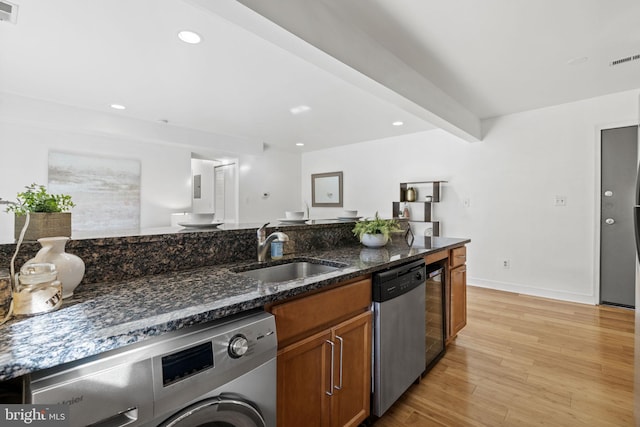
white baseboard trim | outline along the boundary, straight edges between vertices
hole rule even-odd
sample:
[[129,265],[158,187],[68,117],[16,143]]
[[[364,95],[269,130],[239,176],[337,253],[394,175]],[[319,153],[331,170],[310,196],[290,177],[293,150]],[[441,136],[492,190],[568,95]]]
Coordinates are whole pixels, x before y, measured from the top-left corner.
[[500,282],[474,278],[468,278],[467,281],[468,286],[473,286],[529,295],[534,296],[554,299],[571,302],[584,303],[582,304],[597,305],[594,295],[580,294],[532,287],[518,284],[504,282]]

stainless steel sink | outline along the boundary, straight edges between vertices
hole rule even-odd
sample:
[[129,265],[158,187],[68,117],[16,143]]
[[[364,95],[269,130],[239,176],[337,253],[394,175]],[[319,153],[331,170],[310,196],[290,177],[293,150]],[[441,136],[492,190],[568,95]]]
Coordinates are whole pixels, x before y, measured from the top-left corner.
[[338,263],[330,263],[333,265],[326,265],[326,263],[319,263],[307,261],[293,261],[291,262],[263,267],[258,265],[256,268],[243,271],[239,269],[234,270],[236,273],[268,283],[281,282],[298,279],[334,271],[346,266],[346,265]]

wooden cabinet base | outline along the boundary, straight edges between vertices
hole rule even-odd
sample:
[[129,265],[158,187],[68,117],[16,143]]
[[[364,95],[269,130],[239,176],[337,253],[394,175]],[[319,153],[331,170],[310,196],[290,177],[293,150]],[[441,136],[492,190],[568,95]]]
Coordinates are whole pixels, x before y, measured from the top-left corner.
[[370,310],[371,300],[371,279],[361,278],[338,287],[271,307],[271,312],[275,315],[279,341],[278,364],[277,418],[279,427],[297,427],[301,426],[322,427],[356,427],[368,417],[370,412],[372,314]]
[[278,352],[278,375],[277,418],[279,427],[320,426],[357,426],[368,417],[370,404],[371,338],[372,313],[367,311],[324,332],[316,334],[286,347]]

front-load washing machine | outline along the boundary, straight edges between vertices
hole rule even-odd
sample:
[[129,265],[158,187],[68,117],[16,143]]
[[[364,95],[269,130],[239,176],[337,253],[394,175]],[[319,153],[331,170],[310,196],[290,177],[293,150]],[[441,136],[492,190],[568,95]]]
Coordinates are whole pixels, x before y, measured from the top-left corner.
[[212,426],[239,427],[276,427],[276,361],[277,343],[274,316],[262,311],[252,311],[210,323],[191,327],[70,364],[32,374],[26,384],[25,403],[42,404],[69,404],[70,426],[116,427],[120,426],[169,427]]

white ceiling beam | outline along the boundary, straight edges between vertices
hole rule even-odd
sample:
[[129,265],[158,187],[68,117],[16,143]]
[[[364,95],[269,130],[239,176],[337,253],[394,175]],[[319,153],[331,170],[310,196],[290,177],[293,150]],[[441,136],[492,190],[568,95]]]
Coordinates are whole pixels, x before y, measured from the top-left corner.
[[482,139],[480,119],[423,76],[358,29],[340,20],[322,0],[307,1],[293,0],[280,0],[276,3],[258,0],[184,0],[189,3],[214,13],[334,75],[466,141],[475,142]]

